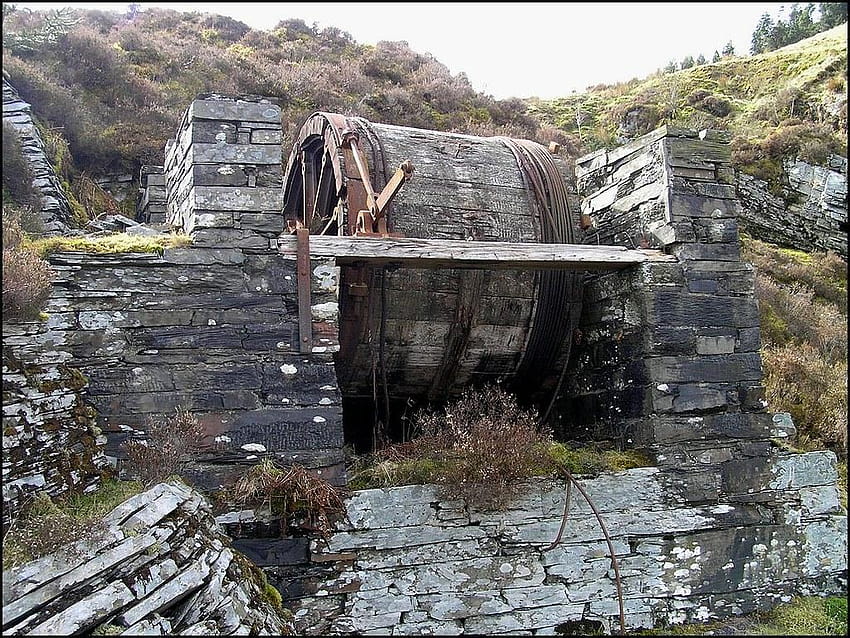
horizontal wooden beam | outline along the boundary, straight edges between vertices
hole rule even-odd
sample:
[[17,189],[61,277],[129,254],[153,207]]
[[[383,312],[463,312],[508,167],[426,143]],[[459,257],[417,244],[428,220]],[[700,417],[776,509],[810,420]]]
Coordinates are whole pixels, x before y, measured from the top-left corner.
[[[617,246],[469,241],[411,238],[383,238],[314,235],[310,237],[310,253],[312,257],[334,257],[339,266],[363,261],[371,265],[391,264],[411,268],[561,269],[572,270],[608,270],[622,268],[649,261],[675,261],[674,257],[657,250],[633,249]],[[298,253],[296,236],[285,236],[278,239],[280,254],[294,257]]]

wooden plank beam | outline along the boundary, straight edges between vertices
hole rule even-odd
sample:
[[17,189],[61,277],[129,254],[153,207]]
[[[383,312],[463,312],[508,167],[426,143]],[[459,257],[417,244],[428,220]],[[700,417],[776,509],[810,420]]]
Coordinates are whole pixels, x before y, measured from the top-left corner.
[[[390,264],[411,268],[432,268],[543,269],[600,270],[618,269],[649,261],[675,262],[675,257],[657,250],[633,249],[617,246],[496,242],[409,238],[383,238],[312,235],[310,239],[310,254],[314,257],[335,257],[338,265],[366,262],[374,266]],[[285,236],[278,239],[279,253],[289,256],[297,256],[297,239],[293,236]]]

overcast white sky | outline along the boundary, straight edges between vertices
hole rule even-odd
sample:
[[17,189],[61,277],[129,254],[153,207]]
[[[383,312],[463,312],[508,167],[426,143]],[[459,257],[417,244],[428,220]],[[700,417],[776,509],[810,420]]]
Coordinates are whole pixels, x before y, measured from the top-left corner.
[[[142,8],[162,5],[176,10],[229,15],[257,29],[272,29],[281,19],[298,18],[321,27],[334,26],[350,33],[358,43],[373,44],[381,40],[406,40],[415,51],[432,54],[455,74],[464,71],[475,88],[498,98],[533,96],[551,98],[585,90],[590,85],[642,78],[665,66],[671,60],[680,61],[686,56],[703,54],[708,60],[731,39],[738,55],[748,55],[751,35],[761,14],[767,11],[776,19],[784,3],[535,3],[531,2],[455,3],[367,3],[207,2],[203,3],[139,2]],[[16,6],[40,9],[73,6],[124,11],[130,3],[18,2]]]

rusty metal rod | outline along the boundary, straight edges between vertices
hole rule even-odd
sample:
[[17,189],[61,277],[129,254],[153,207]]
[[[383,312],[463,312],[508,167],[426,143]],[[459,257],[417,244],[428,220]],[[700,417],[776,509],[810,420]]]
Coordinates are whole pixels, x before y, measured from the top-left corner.
[[572,483],[584,498],[590,507],[600,525],[602,531],[607,543],[615,576],[615,581],[618,599],[620,630],[621,636],[626,634],[624,607],[621,579],[616,555],[610,535],[600,513],[586,492],[574,477],[568,470],[564,469],[567,480],[567,503],[565,506],[561,527],[555,540],[552,544],[544,549],[544,552],[554,548],[559,542],[565,525],[569,507],[570,487]]

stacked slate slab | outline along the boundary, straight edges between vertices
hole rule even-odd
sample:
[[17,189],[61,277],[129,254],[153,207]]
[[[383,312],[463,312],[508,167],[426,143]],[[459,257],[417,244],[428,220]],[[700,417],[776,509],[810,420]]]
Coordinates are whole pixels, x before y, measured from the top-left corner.
[[49,159],[45,153],[45,146],[33,119],[31,105],[21,98],[13,86],[8,83],[4,73],[3,82],[3,123],[11,125],[20,140],[24,157],[32,172],[34,188],[41,193],[40,217],[43,224],[43,235],[59,235],[68,233],[72,225],[72,211],[59,179]]
[[154,225],[164,225],[166,220],[167,203],[165,183],[164,166],[144,165],[140,168],[139,183],[139,195],[137,203],[136,218],[138,222]]
[[292,633],[292,627],[270,597],[262,573],[230,548],[230,542],[213,519],[208,502],[197,492],[180,483],[161,483],[125,501],[89,530],[88,537],[50,554],[3,572],[3,635],[282,635]]
[[742,204],[740,219],[742,229],[757,239],[804,251],[832,251],[847,261],[847,158],[832,154],[828,159],[826,166],[815,166],[800,160],[786,162],[783,167],[788,182],[783,184],[779,195],[772,192],[767,182],[744,173],[737,175],[737,191]]

